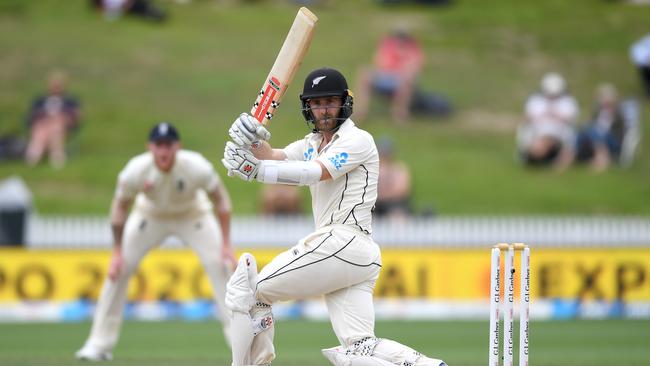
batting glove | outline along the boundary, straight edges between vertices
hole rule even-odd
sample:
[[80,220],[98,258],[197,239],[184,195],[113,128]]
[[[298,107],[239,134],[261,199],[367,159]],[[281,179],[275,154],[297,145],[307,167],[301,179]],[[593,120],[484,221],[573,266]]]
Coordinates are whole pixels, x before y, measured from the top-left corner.
[[224,157],[222,160],[222,164],[227,168],[229,177],[234,175],[246,181],[251,181],[255,179],[259,169],[260,161],[255,157],[251,151],[236,145],[235,143],[228,141],[225,148]]
[[233,123],[229,130],[229,134],[233,142],[242,147],[250,149],[253,146],[257,146],[260,142],[260,140],[268,141],[271,136],[270,132],[260,123],[253,117],[243,112]]

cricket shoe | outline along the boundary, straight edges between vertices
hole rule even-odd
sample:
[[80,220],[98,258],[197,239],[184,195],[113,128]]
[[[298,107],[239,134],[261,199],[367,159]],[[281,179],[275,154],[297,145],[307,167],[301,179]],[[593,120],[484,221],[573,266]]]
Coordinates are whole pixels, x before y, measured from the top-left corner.
[[345,349],[340,346],[330,348],[321,350],[322,354],[329,360],[332,365],[339,366],[349,366],[351,363],[350,357],[345,353]]
[[106,361],[111,361],[113,358],[111,351],[101,351],[93,347],[88,346],[84,346],[84,347],[75,353],[75,358],[79,360],[95,362]]

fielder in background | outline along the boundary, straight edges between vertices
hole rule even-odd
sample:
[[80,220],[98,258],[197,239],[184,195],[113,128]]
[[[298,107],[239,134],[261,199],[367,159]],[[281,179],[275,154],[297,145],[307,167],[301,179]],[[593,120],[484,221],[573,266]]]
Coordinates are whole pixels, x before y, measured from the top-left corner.
[[[224,304],[226,282],[232,272],[234,260],[230,237],[231,202],[228,194],[210,162],[198,153],[181,149],[178,132],[170,123],[160,123],[153,127],[149,135],[148,151],[131,159],[118,176],[117,188],[111,207],[110,217],[114,240],[114,246],[111,264],[98,303],[90,335],[82,349],[76,353],[76,358],[91,361],[110,360],[120,332],[124,305],[127,299],[127,286],[130,278],[147,252],[156,247],[167,237],[174,235],[193,248],[199,257],[211,283],[222,321],[224,333],[228,342],[228,321],[231,317]],[[134,209],[129,215],[129,209],[135,199]]]
[[302,112],[311,133],[281,149],[274,149],[268,144],[269,132],[251,116],[242,113],[228,132],[234,142],[227,142],[223,162],[229,173],[247,181],[255,180],[268,184],[309,185],[311,192],[316,231],[302,239],[293,247],[277,256],[258,273],[255,258],[249,254],[242,255],[227,288],[226,304],[232,311],[231,331],[233,366],[252,365],[270,365],[275,356],[273,341],[274,330],[271,305],[276,302],[323,296],[326,303],[332,326],[341,346],[322,350],[326,358],[335,366],[392,366],[397,365],[442,366],[443,361],[426,357],[413,349],[391,340],[376,337],[374,331],[373,291],[381,268],[380,247],[372,240],[371,214],[377,195],[377,183],[379,171],[379,158],[373,136],[357,127],[351,119],[353,98],[343,74],[333,69],[323,68],[311,72],[306,78],[301,96]]

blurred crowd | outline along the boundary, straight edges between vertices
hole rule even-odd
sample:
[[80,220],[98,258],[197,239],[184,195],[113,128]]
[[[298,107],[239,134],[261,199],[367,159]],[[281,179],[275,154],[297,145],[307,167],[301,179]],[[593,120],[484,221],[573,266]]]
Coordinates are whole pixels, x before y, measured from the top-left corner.
[[588,163],[595,172],[603,172],[613,163],[630,164],[640,139],[639,105],[635,99],[622,99],[613,84],[605,82],[598,86],[594,94],[594,105],[590,117],[582,124],[578,123],[579,107],[575,97],[569,91],[567,82],[563,76],[555,72],[548,72],[541,80],[539,90],[531,95],[525,103],[525,119],[523,124],[519,126],[517,133],[517,142],[519,158],[525,164],[531,166],[551,166],[560,171],[564,170],[575,163]]
[[[638,100],[632,97],[622,97],[614,83],[604,81],[595,88],[591,115],[581,124],[579,120],[580,109],[575,97],[571,94],[567,81],[564,76],[556,72],[549,72],[543,76],[538,90],[529,97],[525,104],[525,119],[517,131],[518,156],[525,165],[534,166],[550,166],[561,172],[576,163],[586,163],[596,172],[604,171],[613,164],[626,166],[632,163],[641,139],[641,127],[640,104]],[[643,100],[650,101],[650,33],[631,45],[630,50],[631,60],[638,69],[643,92]]]
[[[594,87],[592,108],[581,108],[570,88],[570,78],[556,71],[545,73],[539,82],[539,86],[524,103],[523,120],[516,133],[516,156],[524,166],[551,167],[561,172],[576,164],[585,164],[600,173],[613,165],[627,166],[632,163],[641,138],[640,103],[650,101],[650,33],[630,45],[630,58],[638,72],[644,96],[642,100],[622,95],[613,81],[605,81]],[[454,109],[449,98],[422,82],[421,76],[425,72],[427,55],[416,35],[408,25],[400,24],[381,36],[369,63],[359,68],[354,89],[354,121],[364,123],[372,114],[385,112],[395,125],[404,126],[414,121],[438,121],[451,115]],[[30,166],[35,166],[47,157],[51,168],[62,169],[70,155],[76,150],[74,141],[82,126],[81,103],[77,97],[68,92],[69,77],[63,70],[53,70],[47,75],[45,90],[33,98],[25,117],[26,133],[22,136],[0,136],[0,159],[23,159]],[[412,180],[409,166],[397,158],[395,142],[387,137],[376,142],[382,160],[378,198],[375,213],[378,217],[405,217],[414,213],[410,200]],[[90,6],[108,20],[116,20],[125,15],[135,16],[158,23],[167,19],[167,12],[150,0],[90,0]],[[300,191],[294,187],[274,186],[263,189],[259,197],[260,213],[271,215],[296,215],[305,212]],[[588,117],[581,120],[580,109],[592,109]],[[414,1],[419,3],[445,4],[449,1]],[[386,6],[404,1],[378,1]]]
[[164,22],[167,18],[167,13],[151,1],[149,0],[90,0],[90,6],[103,15],[106,20],[116,20],[120,18],[124,15],[127,15],[155,22]]

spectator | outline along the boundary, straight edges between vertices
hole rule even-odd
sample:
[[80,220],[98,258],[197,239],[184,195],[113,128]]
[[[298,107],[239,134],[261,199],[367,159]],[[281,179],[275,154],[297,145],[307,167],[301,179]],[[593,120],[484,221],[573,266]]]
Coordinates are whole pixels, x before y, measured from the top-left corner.
[[650,99],[650,33],[633,44],[630,50],[632,60],[637,67],[638,68],[646,97]]
[[152,4],[150,0],[89,0],[92,7],[101,11],[107,20],[116,20],[124,14],[136,16],[149,20],[160,22],[166,20],[166,13],[162,10]]
[[298,215],[302,213],[302,206],[300,193],[297,187],[286,185],[265,185],[262,190],[261,200],[262,202],[262,213],[265,215],[279,215],[283,216],[294,215]]
[[367,116],[370,100],[370,96],[374,92],[390,96],[391,100],[391,114],[394,121],[401,124],[405,123],[410,115],[410,107],[417,77],[422,70],[424,63],[424,56],[420,45],[416,39],[407,32],[400,29],[386,36],[381,40],[374,58],[374,65],[370,68],[364,68],[360,72],[355,98],[355,116],[357,120],[363,120]]
[[541,83],[541,91],[530,96],[527,101],[525,106],[526,122],[518,129],[517,138],[519,152],[524,162],[530,165],[546,165],[551,164],[559,170],[563,170],[572,164],[575,154],[575,142],[576,138],[575,125],[578,115],[579,109],[575,98],[568,93],[565,79],[557,73],[552,72],[545,75]]
[[78,127],[80,113],[78,100],[66,93],[67,76],[61,71],[52,71],[48,77],[47,84],[47,94],[36,98],[33,102],[27,118],[27,124],[30,131],[30,138],[25,155],[27,163],[32,166],[38,163],[47,149],[51,166],[55,168],[62,168],[66,161],[65,145],[67,134]]
[[585,129],[578,134],[577,153],[578,160],[585,161],[589,161],[593,169],[598,172],[603,171],[609,166],[612,160],[617,160],[620,154],[626,127],[624,116],[619,100],[616,88],[610,84],[603,84],[598,87],[596,94],[596,104],[592,118],[589,122]]
[[396,159],[394,153],[393,141],[384,136],[378,144],[379,162],[378,194],[375,206],[374,213],[376,217],[402,218],[412,214],[410,201],[411,191],[411,178],[409,169],[403,162]]

